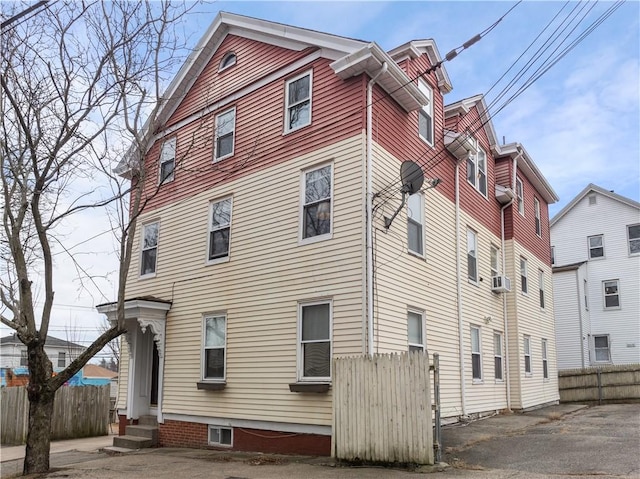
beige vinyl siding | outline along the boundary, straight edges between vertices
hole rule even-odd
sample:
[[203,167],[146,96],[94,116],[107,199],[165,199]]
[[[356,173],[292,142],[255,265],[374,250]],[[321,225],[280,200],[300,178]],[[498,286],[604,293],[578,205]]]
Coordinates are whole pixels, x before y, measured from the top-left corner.
[[[174,301],[167,317],[163,413],[323,425],[331,425],[331,395],[291,393],[288,384],[296,381],[298,301],[332,298],[333,310],[333,356],[358,354],[362,352],[362,262],[364,253],[362,237],[364,212],[362,206],[362,137],[359,135],[326,148],[257,172],[154,211],[150,215],[161,219],[157,275],[154,279],[138,280],[138,257],[132,263],[127,292],[128,297],[151,295]],[[300,180],[301,170],[333,160],[333,235],[331,239],[310,244],[299,244]],[[196,390],[196,384],[201,378],[202,315],[222,311],[227,317],[226,389],[218,392]],[[209,202],[229,195],[233,197],[229,262],[206,265]]]
[[117,339],[120,341],[120,357],[118,373],[118,387],[116,408],[124,410],[127,406],[127,388],[129,372],[129,350],[127,342],[124,337],[124,334]]
[[[553,303],[553,290],[551,268],[545,264],[515,240],[510,240],[509,256],[507,256],[508,274],[512,279],[512,291],[508,296],[511,378],[518,384],[515,388],[512,382],[512,407],[519,409],[525,409],[532,406],[559,400],[557,376],[556,349]],[[525,375],[524,366],[523,335],[531,336],[531,353],[532,375]],[[520,257],[527,258],[528,280],[528,294],[522,294],[520,283]],[[538,292],[538,270],[544,271],[545,287],[545,302],[547,306],[543,311],[540,307]],[[547,354],[549,374],[549,380],[543,380],[541,342],[543,338],[548,340]]]

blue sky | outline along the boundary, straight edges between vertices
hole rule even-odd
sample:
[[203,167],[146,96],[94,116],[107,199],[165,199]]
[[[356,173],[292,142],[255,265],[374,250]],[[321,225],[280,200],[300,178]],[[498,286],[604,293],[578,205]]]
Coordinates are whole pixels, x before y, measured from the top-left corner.
[[[640,202],[640,71],[640,2],[628,1],[597,29],[520,96],[492,119],[499,139],[522,142],[561,200],[550,208],[551,216],[591,182]],[[237,13],[368,41],[375,41],[386,51],[413,39],[433,38],[443,56],[492,24],[513,6],[515,2],[456,2],[450,1],[402,2],[263,2],[217,1],[196,5],[192,16],[183,26],[191,46],[195,45],[219,10]],[[447,103],[488,91],[565,3],[526,1],[518,5],[498,26],[479,42],[445,65],[454,88],[444,99]],[[73,280],[73,269],[61,263],[56,272],[56,305],[53,313],[51,335],[65,339],[71,329],[70,339],[84,344],[96,337],[95,326],[100,323],[100,317],[93,308],[94,304],[115,299],[115,285],[109,280],[102,283],[102,293],[81,291]],[[110,253],[111,243],[87,243],[87,260],[96,274],[112,274],[117,264]],[[87,215],[79,232],[107,230],[109,226],[106,219]],[[587,18],[588,25],[613,2],[587,3],[592,9]],[[505,84],[503,81],[486,97],[489,103]],[[565,11],[584,4],[568,2]],[[1,335],[9,333],[6,327],[1,327]],[[513,78],[513,70],[506,78]],[[585,28],[579,27],[574,35]]]

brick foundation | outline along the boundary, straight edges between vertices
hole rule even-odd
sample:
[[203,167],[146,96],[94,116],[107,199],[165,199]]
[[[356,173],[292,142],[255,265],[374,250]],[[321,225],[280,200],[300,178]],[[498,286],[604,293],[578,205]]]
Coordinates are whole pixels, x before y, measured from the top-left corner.
[[331,452],[331,437],[322,435],[293,433],[244,428],[233,428],[233,448],[227,448],[208,445],[208,426],[204,424],[171,420],[167,420],[159,426],[159,436],[160,446],[167,447],[184,447],[214,449],[284,454],[291,454],[325,456],[329,456]]

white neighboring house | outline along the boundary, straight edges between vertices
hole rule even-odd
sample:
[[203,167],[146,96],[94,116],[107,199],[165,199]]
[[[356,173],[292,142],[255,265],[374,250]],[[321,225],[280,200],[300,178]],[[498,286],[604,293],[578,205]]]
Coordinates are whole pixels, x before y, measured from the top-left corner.
[[627,364],[640,363],[640,203],[590,183],[585,189],[556,215],[550,222],[550,234],[551,238],[558,369],[580,368],[608,364]]
[[[64,368],[82,352],[86,348],[78,344],[50,336],[47,336],[45,344],[45,351],[52,362],[53,369],[56,370]],[[0,366],[6,368],[27,367],[27,347],[17,338],[16,333],[0,338]]]

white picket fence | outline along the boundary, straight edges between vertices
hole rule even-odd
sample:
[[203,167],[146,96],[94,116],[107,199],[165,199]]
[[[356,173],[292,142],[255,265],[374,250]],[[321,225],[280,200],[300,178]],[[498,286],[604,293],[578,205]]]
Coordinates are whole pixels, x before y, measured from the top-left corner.
[[389,463],[434,464],[433,429],[429,367],[429,356],[425,353],[404,353],[400,354],[376,355],[372,357],[355,357],[334,359],[333,366],[333,453],[338,460]]

